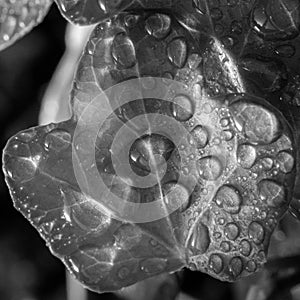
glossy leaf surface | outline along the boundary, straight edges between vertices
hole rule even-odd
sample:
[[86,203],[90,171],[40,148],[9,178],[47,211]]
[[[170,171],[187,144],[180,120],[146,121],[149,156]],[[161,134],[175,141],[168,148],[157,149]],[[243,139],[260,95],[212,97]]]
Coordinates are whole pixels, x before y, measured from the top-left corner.
[[13,44],[14,42],[22,37],[30,31],[43,20],[49,9],[53,1],[51,0],[20,0],[16,1],[10,0],[2,0],[0,3],[0,50],[2,50]]
[[116,0],[112,1],[108,0],[78,0],[74,1],[64,0],[55,0],[62,14],[65,18],[73,23],[81,25],[86,25],[95,24],[103,21],[109,17],[111,17],[125,10],[156,9],[179,9],[183,7],[183,3],[182,0],[137,0]]
[[[293,196],[294,183],[299,187],[298,164],[299,150],[299,107],[297,103],[298,71],[291,51],[299,42],[295,35],[290,35],[289,50],[280,37],[276,43],[257,32],[253,3],[234,3],[213,7],[211,3],[198,1],[196,9],[188,19],[183,11],[181,15],[150,11],[123,14],[97,26],[89,40],[79,65],[72,92],[73,117],[70,121],[31,129],[18,134],[10,140],[4,152],[4,170],[15,206],[39,231],[54,255],[62,259],[71,272],[87,287],[100,292],[119,289],[140,280],[165,272],[172,272],[184,267],[205,272],[221,280],[233,281],[256,271],[265,263],[270,236],[282,215],[286,212]],[[179,200],[182,204],[180,208],[162,219],[144,223],[117,220],[104,213],[96,194],[83,194],[76,177],[72,152],[75,148],[85,178],[96,168],[111,191],[134,203],[147,203],[160,198],[166,206]],[[151,157],[163,157],[166,162],[166,173],[157,184],[147,188],[132,187],[130,179],[117,177],[113,156],[121,157],[127,145],[121,134],[124,123],[139,116],[144,116],[146,127],[141,136],[138,128],[130,127],[139,137],[132,145],[129,159],[133,170],[142,177],[152,171]],[[96,103],[102,91],[128,81],[128,88],[116,94],[112,101],[120,104],[107,118],[97,134],[95,145],[96,165],[84,151],[89,143],[89,123],[97,123],[106,106],[105,101]],[[175,120],[175,124],[187,131],[178,145],[167,132],[171,126],[155,124],[160,120],[150,118],[151,113]],[[146,97],[156,90],[158,82],[148,76],[165,78],[165,86],[160,87],[172,102]],[[173,189],[179,176],[183,178],[175,200],[164,196],[166,191]],[[103,111],[95,106],[95,113],[89,115],[88,122],[82,121],[81,117],[86,108],[95,102]],[[283,26],[294,31],[289,19],[282,19],[273,11],[272,19]],[[180,93],[169,83],[172,79],[185,85]],[[129,95],[139,99],[129,104],[121,101]],[[139,78],[143,84],[135,86],[129,83],[135,78]],[[156,174],[160,173],[160,160],[155,161]],[[122,146],[112,151],[116,139]]]

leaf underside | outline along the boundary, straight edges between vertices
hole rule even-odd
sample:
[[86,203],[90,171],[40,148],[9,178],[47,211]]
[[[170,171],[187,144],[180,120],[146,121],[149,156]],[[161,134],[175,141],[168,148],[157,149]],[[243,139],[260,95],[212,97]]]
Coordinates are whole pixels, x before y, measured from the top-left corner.
[[[198,1],[197,7],[186,4],[186,11],[172,13],[167,10],[162,13],[150,10],[122,13],[97,26],[91,36],[80,61],[71,94],[73,117],[65,122],[32,128],[18,134],[10,139],[4,151],[3,162],[5,175],[15,206],[39,232],[51,250],[87,288],[100,292],[116,290],[157,274],[176,271],[184,267],[201,271],[221,280],[233,281],[259,270],[266,260],[270,236],[292,200],[298,160],[295,146],[299,141],[299,136],[291,133],[299,124],[299,108],[286,95],[292,94],[292,82],[297,81],[295,65],[290,58],[279,59],[278,51],[270,52],[270,47],[279,49],[287,39],[291,45],[299,43],[295,26],[300,23],[292,10],[300,11],[296,1],[273,1],[272,14],[273,29],[258,26],[254,12],[253,1],[236,1],[230,5],[220,5],[217,9],[208,1]],[[131,202],[142,203],[160,199],[167,205],[170,201],[164,193],[174,187],[179,176],[183,178],[177,194],[182,206],[165,218],[144,223],[117,220],[104,212],[96,196],[83,193],[76,177],[72,152],[75,148],[78,156],[85,158],[79,163],[86,178],[95,167],[110,190]],[[156,185],[146,188],[137,188],[130,185],[131,178],[120,178],[116,174],[111,156],[122,157],[123,148],[111,152],[115,138],[126,122],[138,116],[145,116],[144,134],[134,145],[132,168],[144,175],[150,170],[147,158],[159,153],[166,159],[166,174]],[[99,131],[95,143],[95,165],[84,152],[89,141],[89,123],[98,123],[105,103],[96,103],[100,108],[85,121],[81,121],[82,113],[99,98],[103,91],[130,79],[150,76],[166,78],[165,97],[169,99],[177,98],[182,109],[167,101],[146,97],[155,87],[155,80],[141,86],[128,85],[127,89],[113,96],[114,105],[129,96],[144,95],[134,102],[120,105],[107,117]],[[184,134],[179,145],[174,146],[166,132],[171,125],[160,126],[160,133],[155,133],[159,120],[149,118],[150,113],[173,119],[193,137],[192,143]],[[84,14],[93,2],[77,1],[81,14],[91,22],[97,22]],[[185,84],[180,94],[167,85],[171,79]],[[286,16],[279,15],[276,9],[286,2]],[[130,127],[133,132],[140,135],[139,128]],[[268,5],[268,1],[263,1],[261,5]],[[155,164],[157,174],[160,166]]]

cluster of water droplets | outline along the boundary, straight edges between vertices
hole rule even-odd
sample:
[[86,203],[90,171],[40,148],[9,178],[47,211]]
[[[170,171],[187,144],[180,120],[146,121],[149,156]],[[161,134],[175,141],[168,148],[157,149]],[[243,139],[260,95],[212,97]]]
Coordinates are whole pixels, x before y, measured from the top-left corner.
[[[186,264],[190,269],[204,271],[219,279],[232,281],[255,272],[265,261],[270,236],[280,218],[287,209],[295,179],[296,157],[294,141],[289,126],[281,113],[269,104],[270,96],[279,93],[282,100],[299,106],[299,76],[288,76],[287,66],[297,51],[292,42],[299,33],[299,6],[296,0],[274,1],[256,2],[251,7],[251,1],[212,1],[219,5],[203,5],[204,1],[193,1],[197,18],[208,18],[213,30],[188,28],[182,20],[178,21],[171,12],[153,11],[123,13],[119,17],[97,26],[87,45],[76,77],[71,97],[75,119],[97,94],[99,90],[135,77],[151,76],[163,78],[170,101],[147,99],[124,105],[114,111],[100,131],[96,145],[96,160],[99,171],[113,192],[132,202],[150,202],[162,197],[167,206],[180,201],[180,208],[168,218],[142,226],[116,221],[101,212],[97,204],[78,191],[72,170],[70,155],[75,121],[26,131],[11,139],[6,149],[4,158],[6,175],[16,206],[38,229],[53,251],[84,284],[95,290],[113,290],[150,276],[179,269]],[[146,189],[132,187],[129,180],[117,178],[112,160],[112,147],[115,136],[122,125],[138,115],[154,113],[170,117],[188,132],[176,146],[171,136],[162,134],[172,126],[157,119],[148,131],[131,144],[128,160],[134,172],[140,176],[147,176],[153,169],[165,171],[156,186]],[[78,8],[84,2],[76,1],[60,1],[65,13],[72,11],[73,19],[82,22],[95,22],[96,18],[88,20]],[[121,5],[121,1],[95,1],[94,5],[104,13],[108,13]],[[268,58],[263,53],[251,55],[244,50],[264,44],[268,44],[273,56]],[[83,126],[79,144],[73,141],[78,152],[89,134]],[[155,81],[150,78],[142,83],[145,91],[155,89]],[[171,79],[185,84],[185,89],[179,91],[172,88]],[[227,15],[238,7],[239,15],[230,22]],[[45,204],[41,198],[48,188],[53,192]],[[162,129],[160,133],[151,132],[158,124]],[[176,198],[168,198],[169,192],[175,189]],[[259,98],[249,95],[247,91],[259,93]],[[179,176],[185,178],[181,184],[176,183]],[[251,18],[245,27],[245,15]],[[241,38],[247,31],[248,40]],[[91,121],[98,117],[96,112]],[[36,177],[39,185],[35,186]]]

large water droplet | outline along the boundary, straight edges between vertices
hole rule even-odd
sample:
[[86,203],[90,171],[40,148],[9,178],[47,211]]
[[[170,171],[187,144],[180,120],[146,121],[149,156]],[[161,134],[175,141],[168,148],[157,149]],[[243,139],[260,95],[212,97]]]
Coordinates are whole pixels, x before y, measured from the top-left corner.
[[252,21],[254,30],[266,40],[285,40],[295,38],[299,34],[300,18],[300,12],[299,7],[300,5],[298,0],[261,0],[263,1],[258,1],[256,6],[253,11],[252,17]]
[[22,182],[30,180],[34,177],[38,167],[38,161],[31,157],[27,158],[21,157],[15,157],[5,156],[4,159],[4,168],[5,172],[12,180],[16,181],[20,181]]
[[197,148],[203,148],[207,145],[209,137],[208,132],[206,128],[200,125],[198,125],[191,131],[192,139],[195,141]]
[[277,157],[277,162],[279,163],[279,167],[282,172],[286,174],[291,172],[293,170],[295,162],[294,158],[290,153],[283,151],[284,152],[280,152]]
[[184,211],[189,207],[190,203],[190,193],[186,187],[185,187],[181,184],[174,182],[170,183],[167,183],[163,185],[163,193],[165,197],[165,202],[169,208],[174,207],[180,207],[180,211]]
[[189,240],[189,246],[193,254],[202,254],[206,252],[210,244],[210,238],[209,231],[207,226],[200,222],[195,226],[195,227],[193,232]]
[[234,223],[229,223],[225,226],[224,231],[224,233],[226,237],[230,240],[235,240],[239,235],[239,231],[240,233],[239,227]]
[[46,150],[54,150],[58,152],[61,151],[66,150],[71,144],[72,137],[71,137],[70,133],[64,130],[58,129],[54,129],[54,130],[47,134],[47,136],[45,138],[45,146]]
[[237,150],[237,158],[238,162],[242,167],[246,169],[250,169],[254,164],[256,159],[256,149],[252,145],[246,144],[242,144],[241,146],[240,144]]
[[123,32],[121,32],[116,35],[112,44],[112,55],[119,69],[125,69],[133,67],[136,63],[136,57],[135,48],[130,38]]
[[182,121],[183,122],[188,120],[193,116],[194,112],[194,104],[193,104],[191,99],[187,96],[182,94],[183,95],[178,95],[173,99],[172,106],[172,113],[175,119],[176,118],[178,121]]
[[286,204],[286,194],[283,186],[280,185],[273,181],[269,180],[262,180],[258,185],[259,193],[262,200],[267,202],[268,206],[273,207],[280,207],[285,204]]
[[273,142],[278,136],[280,132],[280,127],[279,122],[275,115],[270,111],[260,106],[252,104],[244,103],[237,103],[232,105],[233,113],[237,128],[243,132],[248,139],[249,142],[253,144],[269,144]]
[[242,199],[238,191],[232,186],[227,185],[223,185],[217,192],[215,197],[214,200],[218,206],[223,208],[226,212],[233,214],[235,214],[239,212],[241,207]]
[[169,16],[164,14],[156,13],[148,18],[146,21],[146,30],[148,34],[153,36],[158,39],[162,39],[166,37],[169,34],[171,26],[171,20]]
[[254,243],[259,244],[261,244],[262,243],[264,239],[265,233],[264,229],[262,225],[255,221],[249,225],[248,231],[248,235],[250,239],[254,241]]
[[223,260],[221,256],[217,254],[212,254],[209,259],[208,265],[209,263],[209,268],[217,274],[218,274],[222,271],[223,267]]
[[212,181],[217,179],[221,176],[223,169],[221,161],[215,156],[207,156],[198,160],[197,165],[200,177],[205,180]]
[[143,136],[135,141],[132,145],[130,149],[130,162],[132,166],[134,171],[141,176],[149,174],[151,170],[151,166],[159,167],[163,165],[167,161],[168,161],[175,147],[173,143],[169,139],[162,135],[158,134],[152,134]]
[[169,60],[173,63],[176,67],[181,68],[183,67],[187,59],[187,45],[185,40],[181,38],[176,38],[169,43],[167,51]]
[[235,278],[240,275],[243,269],[243,263],[240,257],[233,257],[229,263],[229,271],[231,275]]

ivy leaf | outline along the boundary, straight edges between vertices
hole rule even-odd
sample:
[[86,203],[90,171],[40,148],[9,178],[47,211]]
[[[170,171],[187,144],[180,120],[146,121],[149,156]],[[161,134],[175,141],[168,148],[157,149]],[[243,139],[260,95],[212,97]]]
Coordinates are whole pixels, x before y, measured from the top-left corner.
[[[97,26],[92,34],[80,61],[71,96],[73,115],[69,121],[26,130],[11,139],[4,150],[3,161],[5,175],[15,206],[32,224],[46,241],[51,250],[86,287],[99,292],[116,290],[144,279],[162,273],[176,271],[185,266],[193,270],[199,270],[221,280],[233,281],[259,270],[265,264],[270,237],[279,220],[287,210],[293,194],[296,172],[297,156],[294,136],[284,114],[272,105],[270,99],[276,99],[277,84],[268,60],[258,60],[263,66],[261,74],[269,79],[267,87],[253,76],[258,57],[246,57],[248,46],[245,36],[237,54],[227,48],[209,27],[201,29],[196,17],[200,12],[195,12],[193,25],[173,14],[147,11],[123,14]],[[158,210],[143,210],[151,219],[134,221],[143,207],[151,207],[153,201],[158,201]],[[145,177],[156,180],[152,186],[137,186]],[[129,171],[118,173],[126,163],[131,165]],[[116,209],[117,196],[124,200]],[[251,95],[250,91],[256,91],[259,97]],[[173,211],[168,209],[179,204]],[[209,19],[203,24],[212,24]],[[155,214],[164,216],[155,219]]]
[[10,46],[16,41],[32,30],[32,28],[42,22],[48,11],[53,1],[51,0],[23,0],[17,1],[3,0],[0,4],[0,18],[1,22],[0,29],[0,51]]
[[55,0],[63,16],[69,21],[75,24],[84,25],[89,25],[98,23],[103,21],[108,18],[113,16],[125,10],[153,9],[167,9],[174,8],[179,5],[182,7],[182,0],[154,0],[116,0],[112,1],[108,0],[78,0],[74,1],[64,0]]

